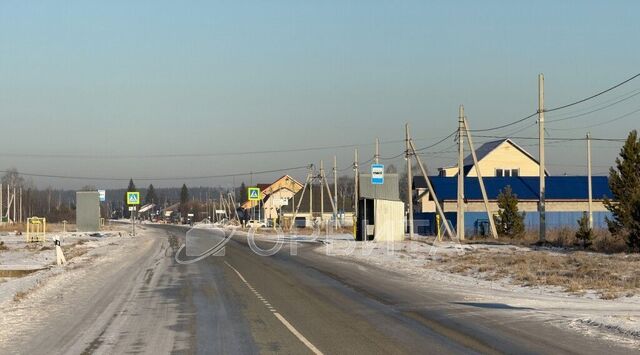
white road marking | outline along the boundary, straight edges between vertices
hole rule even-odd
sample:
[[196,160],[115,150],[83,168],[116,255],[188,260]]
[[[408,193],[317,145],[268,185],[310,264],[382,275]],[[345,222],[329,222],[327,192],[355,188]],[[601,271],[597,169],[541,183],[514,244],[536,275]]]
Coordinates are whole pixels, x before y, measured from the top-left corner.
[[319,355],[323,353],[318,349],[311,343],[300,333],[298,332],[296,328],[291,325],[283,316],[276,312],[273,314],[303,343],[315,354]]
[[323,353],[317,348],[280,314],[278,313],[276,309],[272,307],[270,303],[254,289],[242,275],[239,271],[226,261],[224,261],[226,265],[232,269],[249,289],[253,292],[256,297],[263,301],[263,302],[279,321],[295,336],[316,355],[322,355]]

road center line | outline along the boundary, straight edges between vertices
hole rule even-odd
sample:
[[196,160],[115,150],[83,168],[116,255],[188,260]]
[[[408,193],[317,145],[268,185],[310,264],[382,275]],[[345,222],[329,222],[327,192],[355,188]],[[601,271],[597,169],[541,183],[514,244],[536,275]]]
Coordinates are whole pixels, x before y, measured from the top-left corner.
[[[281,323],[295,336],[316,355],[322,355],[323,353],[317,348],[292,325],[280,314],[269,304],[268,308]],[[248,282],[237,269],[230,264],[226,261],[223,262],[234,271],[243,282],[254,294],[258,298],[262,300],[263,302],[268,303],[265,298],[258,293]]]

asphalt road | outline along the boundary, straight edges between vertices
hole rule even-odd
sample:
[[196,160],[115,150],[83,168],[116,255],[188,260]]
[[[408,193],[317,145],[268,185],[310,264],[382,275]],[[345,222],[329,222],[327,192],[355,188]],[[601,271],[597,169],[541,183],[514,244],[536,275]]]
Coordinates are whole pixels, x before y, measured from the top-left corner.
[[[328,354],[427,353],[583,353],[604,354],[629,353],[630,349],[563,329],[536,315],[535,310],[511,308],[502,304],[475,303],[439,287],[417,287],[402,275],[349,261],[325,256],[310,250],[318,245],[298,244],[297,255],[291,255],[286,247],[274,256],[258,256],[250,250],[244,238],[237,236],[225,246],[225,256],[211,256],[190,265],[179,264],[172,258],[178,246],[183,243],[187,229],[174,226],[153,226],[153,236],[116,269],[105,270],[95,282],[86,281],[93,288],[69,293],[66,305],[44,318],[48,331],[40,331],[41,338],[18,339],[7,351],[29,354],[50,353],[153,353],[246,354],[253,353],[323,353]],[[266,249],[273,245],[263,241],[257,244]]]

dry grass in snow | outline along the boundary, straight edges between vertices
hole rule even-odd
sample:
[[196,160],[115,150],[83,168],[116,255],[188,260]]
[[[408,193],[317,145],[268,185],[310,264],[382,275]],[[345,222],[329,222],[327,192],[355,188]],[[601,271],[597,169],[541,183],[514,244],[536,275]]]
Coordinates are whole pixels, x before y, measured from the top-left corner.
[[448,255],[439,260],[440,270],[478,277],[488,280],[510,279],[514,283],[526,286],[557,286],[562,287],[568,292],[580,294],[590,290],[597,292],[604,299],[611,299],[626,296],[632,296],[640,293],[640,278],[638,274],[640,267],[640,255],[629,255],[623,254],[607,255],[585,252],[569,252],[565,253],[545,251],[509,252],[496,252],[479,248],[461,255]]

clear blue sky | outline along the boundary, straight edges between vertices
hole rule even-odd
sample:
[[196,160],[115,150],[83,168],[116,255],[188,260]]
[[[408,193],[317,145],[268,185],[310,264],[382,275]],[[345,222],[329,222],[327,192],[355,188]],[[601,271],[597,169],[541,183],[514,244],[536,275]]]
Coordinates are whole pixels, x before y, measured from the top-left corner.
[[[199,176],[274,169],[330,160],[335,152],[342,168],[352,159],[353,148],[263,155],[145,159],[123,158],[62,158],[55,155],[80,154],[101,157],[107,156],[271,150],[316,146],[369,143],[378,135],[383,142],[403,138],[404,121],[410,123],[419,146],[425,146],[450,133],[456,127],[458,104],[464,104],[472,128],[495,126],[535,112],[537,104],[537,73],[545,73],[546,106],[551,107],[590,95],[639,72],[640,3],[633,1],[293,1],[5,1],[0,2],[0,119],[3,133],[0,145],[0,171],[13,166],[24,172],[77,176],[140,177]],[[580,128],[640,109],[640,95],[610,108],[548,127],[550,137],[581,137],[590,129],[598,137],[623,137],[638,125],[640,112],[600,127]],[[552,173],[584,174],[584,151],[580,142],[550,145],[547,159]],[[594,143],[595,172],[605,172],[617,153],[617,143]],[[640,78],[608,95],[547,118],[564,117],[640,88]],[[90,183],[103,187],[118,187],[127,183],[33,178],[37,184],[74,188]],[[446,153],[427,160],[432,169],[454,162],[455,154]],[[392,156],[402,152],[402,144],[382,144],[382,156]],[[191,185],[228,185],[232,179],[186,181]],[[13,153],[50,154],[47,158],[18,158]],[[517,141],[538,156],[534,141]],[[361,146],[361,155],[369,159],[373,146]],[[158,186],[178,186],[182,181],[157,182]],[[535,137],[535,126],[517,134]],[[276,174],[253,178],[254,182],[271,180]],[[449,148],[454,142],[449,140],[432,150]],[[491,132],[503,135],[513,130]],[[571,128],[562,132],[551,128]]]

